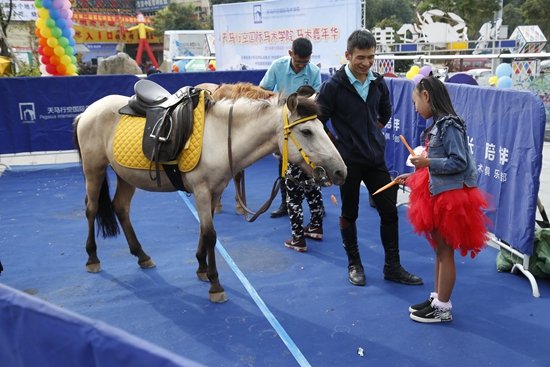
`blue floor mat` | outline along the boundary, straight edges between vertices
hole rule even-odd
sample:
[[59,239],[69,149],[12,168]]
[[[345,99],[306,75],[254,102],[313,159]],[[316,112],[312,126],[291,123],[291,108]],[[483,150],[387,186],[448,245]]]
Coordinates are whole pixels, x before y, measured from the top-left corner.
[[[130,253],[123,236],[106,240],[98,238],[98,251],[103,271],[97,274],[86,273],[84,194],[84,182],[79,165],[26,167],[5,172],[0,178],[0,257],[5,269],[0,278],[0,282],[61,307],[119,328],[182,356],[210,366],[462,366],[466,365],[487,366],[549,366],[550,358],[547,349],[550,332],[550,282],[538,279],[541,298],[532,297],[529,283],[524,276],[496,273],[496,250],[488,247],[474,260],[457,256],[457,281],[453,295],[453,322],[445,325],[420,325],[409,319],[408,305],[424,300],[433,287],[433,253],[426,240],[414,234],[406,219],[406,207],[399,207],[402,264],[410,271],[425,278],[424,286],[409,287],[386,281],[382,277],[383,252],[378,233],[379,219],[376,210],[369,207],[366,189],[362,192],[358,231],[361,253],[367,276],[367,287],[355,287],[347,282],[347,263],[338,228],[339,208],[329,200],[331,193],[340,198],[336,187],[323,189],[326,211],[323,241],[308,241],[308,253],[298,253],[285,248],[282,242],[291,235],[288,217],[273,219],[266,213],[253,223],[248,223],[234,211],[234,190],[230,184],[223,196],[223,211],[214,218],[220,250],[227,253],[229,262],[217,252],[218,271],[229,301],[221,305],[208,302],[208,284],[197,280],[195,254],[198,237],[198,223],[190,206],[194,201],[177,193],[151,193],[138,190],[134,198],[131,215],[137,235],[146,251],[158,265],[155,269],[141,270]],[[277,171],[277,163],[273,157],[267,157],[246,170],[248,203],[256,209],[266,200]],[[111,192],[116,181],[111,173]],[[305,220],[310,216],[306,207]]]

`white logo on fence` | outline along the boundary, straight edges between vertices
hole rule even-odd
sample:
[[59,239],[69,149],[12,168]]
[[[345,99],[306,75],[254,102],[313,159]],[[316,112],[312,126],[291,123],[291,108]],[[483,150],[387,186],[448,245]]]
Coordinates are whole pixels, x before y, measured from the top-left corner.
[[253,6],[253,12],[254,22],[255,24],[260,23],[262,23],[262,9],[261,4],[259,4]]
[[20,118],[23,123],[35,123],[36,117],[35,106],[33,102],[26,102],[24,103],[19,103],[19,108]]

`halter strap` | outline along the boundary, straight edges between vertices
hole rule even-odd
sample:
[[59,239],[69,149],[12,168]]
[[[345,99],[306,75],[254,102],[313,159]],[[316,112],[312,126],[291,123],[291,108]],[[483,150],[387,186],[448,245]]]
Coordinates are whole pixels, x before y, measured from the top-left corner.
[[289,124],[288,117],[288,108],[285,103],[283,113],[284,140],[283,146],[282,163],[281,177],[284,177],[286,171],[288,167],[288,138],[290,137],[305,161],[313,170],[317,166],[311,161],[305,152],[302,148],[300,144],[293,135],[290,129],[295,126],[301,123],[312,120],[317,118],[317,115],[313,115],[301,118],[290,123]]

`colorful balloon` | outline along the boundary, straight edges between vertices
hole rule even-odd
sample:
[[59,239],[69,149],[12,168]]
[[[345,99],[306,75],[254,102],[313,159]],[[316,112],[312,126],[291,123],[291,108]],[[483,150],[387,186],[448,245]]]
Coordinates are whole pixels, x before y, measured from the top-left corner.
[[38,17],[35,21],[35,34],[38,39],[38,53],[41,55],[39,59],[42,64],[40,68],[42,75],[76,75],[77,68],[76,66],[77,62],[73,46],[75,45],[74,37],[75,33],[73,27],[71,4],[70,0],[34,0],[34,4],[37,10]]
[[497,88],[504,89],[508,89],[512,87],[513,83],[511,77],[509,76],[504,75],[504,76],[499,77],[497,83]]

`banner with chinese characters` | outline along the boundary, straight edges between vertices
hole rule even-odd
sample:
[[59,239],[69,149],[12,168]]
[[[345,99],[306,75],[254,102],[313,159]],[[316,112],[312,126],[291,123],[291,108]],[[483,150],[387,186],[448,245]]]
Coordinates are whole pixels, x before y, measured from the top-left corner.
[[0,154],[26,152],[68,150],[75,149],[72,140],[72,123],[75,117],[84,111],[87,106],[106,95],[112,94],[133,95],[133,85],[140,79],[133,75],[112,75],[110,76],[49,77],[25,78],[0,78],[0,95],[2,95],[2,107],[0,111]]
[[323,72],[329,72],[341,66],[345,61],[344,55],[349,34],[360,27],[360,19],[361,13],[359,0],[303,0],[298,2],[293,0],[280,0],[214,5],[213,12],[217,65],[217,70],[267,69],[274,60],[282,56],[287,56],[293,40],[299,37],[309,38],[313,44],[312,64],[320,65]]
[[26,1],[12,0],[0,0],[0,4],[1,10],[5,18],[8,16],[10,8],[10,1],[12,5],[11,21],[35,21],[38,17],[38,15],[35,6],[34,1],[24,0]]
[[[531,256],[533,251],[536,208],[542,165],[542,151],[546,118],[543,102],[538,96],[529,92],[502,90],[454,84],[447,84],[455,109],[460,116],[466,121],[470,148],[476,162],[479,187],[489,194],[490,207],[487,213],[492,222],[491,232],[521,252]],[[409,172],[413,169],[404,164],[409,154],[400,142],[399,135],[403,134],[413,148],[424,143],[420,141],[420,133],[431,121],[425,121],[416,114],[412,101],[413,82],[401,79],[385,79],[389,87],[394,114],[383,131],[387,142],[386,156],[389,170],[398,173]]]
[[[138,24],[136,16],[119,15],[115,15],[95,13],[83,13],[75,12],[74,17],[75,41],[78,43],[116,43],[137,44],[139,39],[137,31],[128,31],[127,29]],[[147,39],[149,43],[162,43],[161,39],[153,35],[153,32],[147,32]],[[145,24],[150,26],[151,22],[149,17],[145,17]]]

